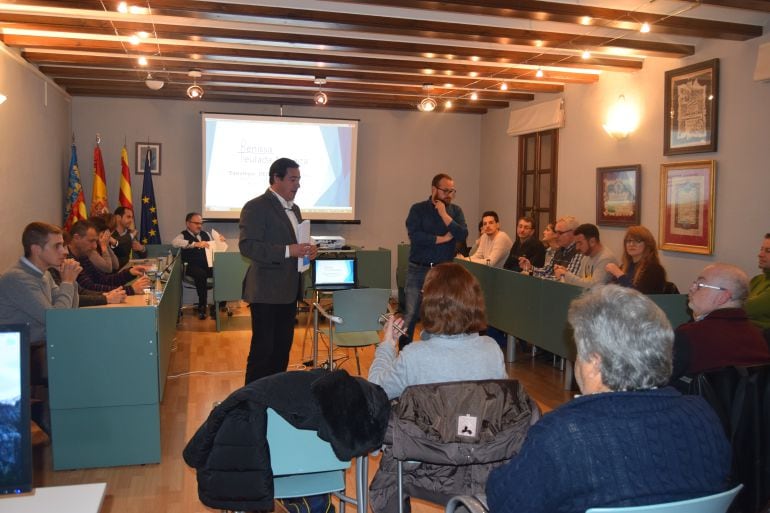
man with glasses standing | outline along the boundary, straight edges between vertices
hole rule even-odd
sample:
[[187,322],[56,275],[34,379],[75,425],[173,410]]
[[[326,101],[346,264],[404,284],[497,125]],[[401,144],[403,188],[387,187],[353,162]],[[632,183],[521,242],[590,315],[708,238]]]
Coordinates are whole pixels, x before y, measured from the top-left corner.
[[770,362],[770,351],[759,329],[750,322],[743,308],[749,289],[748,276],[739,268],[729,264],[717,263],[704,268],[690,287],[688,295],[688,304],[693,313],[694,321],[680,325],[675,331],[673,379],[685,374],[696,374],[700,372],[735,365],[744,366]]
[[529,272],[534,276],[546,278],[554,278],[554,266],[558,265],[562,267],[568,272],[574,274],[578,274],[582,261],[583,255],[577,251],[574,232],[579,225],[575,217],[571,216],[566,216],[557,220],[554,230],[559,247],[550,263],[544,267],[534,267],[528,258],[522,256],[519,260],[519,264],[523,272]]
[[432,266],[440,263],[452,261],[455,255],[456,241],[465,241],[468,231],[463,211],[459,206],[452,203],[457,191],[453,180],[449,175],[441,173],[433,177],[431,188],[431,195],[427,200],[416,203],[411,207],[405,223],[411,243],[405,289],[406,301],[406,311],[404,317],[404,323],[407,328],[407,335],[402,335],[399,340],[400,349],[412,341],[415,326],[418,320],[422,297],[422,288],[426,275]]
[[[182,260],[186,264],[186,274],[191,277],[194,281],[198,297],[198,316],[202,321],[207,315],[207,279],[213,276],[213,270],[206,255],[206,251],[213,239],[210,234],[202,230],[202,216],[196,212],[191,212],[186,215],[186,229],[176,236],[172,242],[172,246],[180,249]],[[211,315],[215,315],[213,304]]]

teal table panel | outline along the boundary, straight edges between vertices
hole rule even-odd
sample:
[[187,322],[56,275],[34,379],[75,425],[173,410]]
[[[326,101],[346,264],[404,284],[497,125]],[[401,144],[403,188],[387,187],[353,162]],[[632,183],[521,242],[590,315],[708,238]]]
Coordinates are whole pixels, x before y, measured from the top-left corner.
[[397,258],[396,279],[398,288],[404,288],[406,281],[406,275],[408,267],[408,261],[410,249],[410,244],[400,243],[397,248]]
[[[151,463],[158,463],[160,459],[160,426],[157,404],[103,408],[51,409],[53,465],[55,470],[118,466]],[[73,443],[59,443],[61,442],[74,441]]]
[[158,349],[156,327],[156,309],[152,307],[116,307],[112,308],[84,308],[76,310],[48,310],[47,315],[47,350],[50,390],[51,408],[101,407],[106,406],[156,403],[159,399],[158,390]]
[[586,289],[557,281],[534,278],[530,278],[540,282],[541,290],[540,297],[540,331],[537,337],[529,341],[535,345],[571,361],[575,359],[576,350],[571,328],[567,321],[567,313],[571,302]]
[[214,280],[214,299],[216,302],[223,301],[231,301],[240,300],[242,296],[242,286],[243,280],[250,264],[249,260],[241,255],[239,252],[216,252],[214,256],[213,274]]
[[170,250],[174,254],[176,254],[178,250],[174,249],[171,244],[149,244],[145,246],[147,254],[147,258],[152,258],[163,257],[167,256]]
[[356,258],[358,262],[358,282],[360,287],[374,288],[391,289],[391,253],[389,249],[381,248],[376,250],[356,249]]
[[506,270],[498,269],[494,271],[497,276],[495,294],[487,303],[488,315],[492,326],[527,341],[534,340],[539,337],[540,329],[540,305],[536,298],[540,295],[541,284],[539,279]]
[[182,271],[181,258],[176,258],[173,265],[161,299],[157,307],[158,325],[159,364],[158,373],[159,401],[163,399],[167,374],[170,362],[171,352],[176,337],[178,314],[181,303],[181,287]]
[[648,297],[660,307],[666,314],[673,328],[675,329],[682,324],[691,320],[691,317],[688,311],[688,296],[684,294],[669,294],[667,295],[649,295]]

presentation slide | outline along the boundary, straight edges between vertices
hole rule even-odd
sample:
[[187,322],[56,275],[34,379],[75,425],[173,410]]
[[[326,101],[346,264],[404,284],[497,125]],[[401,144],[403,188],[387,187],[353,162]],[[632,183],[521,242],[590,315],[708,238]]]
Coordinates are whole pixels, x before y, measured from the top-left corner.
[[265,192],[269,184],[269,166],[280,157],[290,158],[300,164],[301,186],[294,201],[302,210],[303,219],[351,221],[356,219],[355,195],[356,154],[358,121],[314,118],[299,118],[202,113],[203,142],[203,217],[209,219],[238,219],[243,205],[251,199]]

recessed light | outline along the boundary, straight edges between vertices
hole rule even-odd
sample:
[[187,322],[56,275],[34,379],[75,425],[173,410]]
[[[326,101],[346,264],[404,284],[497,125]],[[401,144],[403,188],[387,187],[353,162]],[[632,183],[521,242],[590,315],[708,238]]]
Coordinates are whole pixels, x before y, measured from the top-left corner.
[[641,26],[640,28],[640,32],[643,33],[649,33],[651,28],[649,23],[648,22],[644,22]]
[[475,77],[474,78],[478,76],[478,72],[473,71],[469,73],[470,78],[471,77]]
[[129,37],[129,43],[133,45],[138,45],[140,42],[140,40],[138,36],[137,35],[133,35]]
[[146,66],[148,63],[147,59],[143,56],[138,58],[138,64],[142,66]]
[[542,78],[544,75],[544,73],[542,69],[540,68],[538,68],[535,75],[538,78]]
[[470,96],[470,98],[473,102],[474,101],[478,100],[478,94],[476,92],[472,92]]
[[502,82],[500,85],[500,90],[504,91],[508,90],[508,86],[506,82]]
[[587,60],[591,58],[591,53],[587,50],[586,50],[582,52],[582,59]]

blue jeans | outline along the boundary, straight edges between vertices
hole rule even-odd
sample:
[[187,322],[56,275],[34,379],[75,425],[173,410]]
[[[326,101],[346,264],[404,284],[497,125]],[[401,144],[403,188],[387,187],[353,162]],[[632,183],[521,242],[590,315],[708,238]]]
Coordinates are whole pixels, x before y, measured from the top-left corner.
[[412,341],[415,327],[420,318],[420,308],[422,300],[422,290],[425,278],[430,268],[409,263],[407,274],[405,287],[406,311],[404,315],[404,323],[407,329],[407,335],[402,335],[399,339],[399,347],[402,348]]

